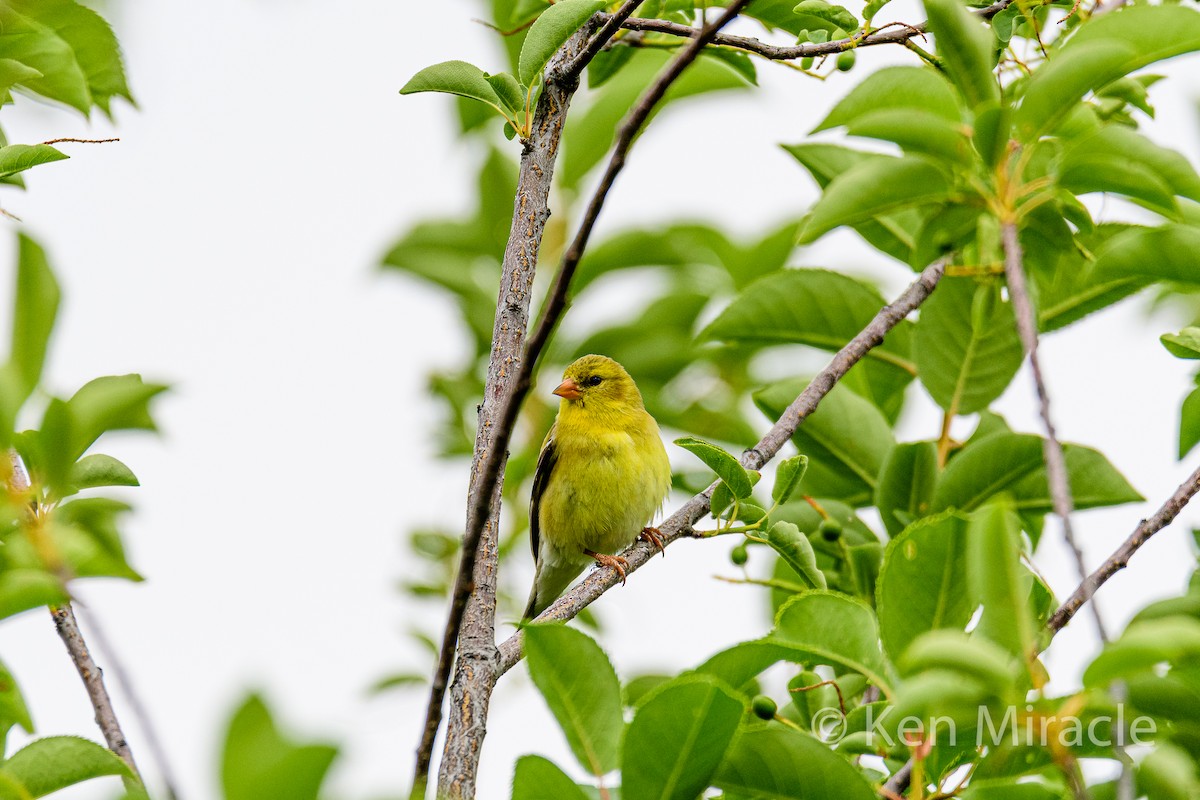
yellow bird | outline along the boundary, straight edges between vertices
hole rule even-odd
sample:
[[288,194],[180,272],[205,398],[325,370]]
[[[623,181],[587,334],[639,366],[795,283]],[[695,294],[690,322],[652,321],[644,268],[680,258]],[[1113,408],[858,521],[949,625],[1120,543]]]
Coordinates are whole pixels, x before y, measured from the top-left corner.
[[616,554],[641,537],[663,548],[656,529],[645,527],[662,505],[670,486],[671,469],[656,421],[644,408],[642,397],[633,379],[619,363],[604,356],[587,354],[568,366],[554,394],[562,398],[556,419],[543,444],[537,464],[530,508],[531,545],[537,569],[525,616],[532,619],[548,607],[590,562],[614,568],[624,581],[628,561]]

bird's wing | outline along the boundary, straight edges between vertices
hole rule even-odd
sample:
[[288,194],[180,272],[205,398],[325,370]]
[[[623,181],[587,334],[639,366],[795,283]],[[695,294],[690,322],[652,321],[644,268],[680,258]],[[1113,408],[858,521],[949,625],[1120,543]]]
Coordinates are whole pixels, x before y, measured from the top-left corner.
[[541,500],[558,457],[555,435],[555,427],[552,426],[543,443],[536,466],[529,513],[530,519],[530,537],[532,553],[536,563],[539,553],[539,541],[540,537],[539,522],[539,513]]

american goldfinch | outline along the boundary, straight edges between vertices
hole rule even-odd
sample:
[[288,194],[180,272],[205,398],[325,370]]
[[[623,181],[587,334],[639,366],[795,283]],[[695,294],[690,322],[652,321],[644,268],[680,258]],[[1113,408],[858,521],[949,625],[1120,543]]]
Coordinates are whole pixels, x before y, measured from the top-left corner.
[[530,507],[531,546],[536,563],[536,573],[525,616],[532,619],[549,606],[590,562],[614,568],[624,581],[628,561],[616,554],[641,537],[662,548],[655,529],[644,527],[659,510],[669,489],[672,471],[655,419],[647,412],[635,382],[621,365],[606,356],[587,355],[570,364],[554,394],[562,398],[556,419],[543,444],[537,464]]

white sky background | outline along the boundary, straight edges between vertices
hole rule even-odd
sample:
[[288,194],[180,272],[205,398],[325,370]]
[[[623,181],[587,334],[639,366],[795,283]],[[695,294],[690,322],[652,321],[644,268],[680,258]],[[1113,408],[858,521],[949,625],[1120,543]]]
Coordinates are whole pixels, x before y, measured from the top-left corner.
[[[437,417],[424,392],[424,375],[435,366],[458,363],[465,348],[453,306],[442,295],[375,267],[387,244],[418,218],[472,209],[475,154],[454,138],[451,102],[431,96],[401,98],[396,91],[417,68],[459,57],[496,70],[503,65],[473,2],[219,0],[212,2],[125,0],[106,12],[117,28],[140,111],[118,105],[116,128],[23,100],[2,115],[11,142],[33,142],[63,136],[121,136],[120,145],[64,145],[72,160],[33,171],[28,194],[5,190],[0,199],[48,249],[66,295],[49,365],[49,385],[65,394],[93,376],[137,371],[175,386],[158,408],[164,437],[116,436],[103,448],[129,463],[142,480],[126,530],[131,559],[148,582],[89,581],[77,586],[80,597],[99,617],[158,724],[187,799],[216,797],[217,749],[227,716],[248,687],[262,687],[288,729],[345,743],[333,780],[340,797],[363,798],[405,794],[424,700],[419,691],[368,699],[364,687],[391,670],[428,664],[402,633],[411,624],[441,622],[440,606],[414,605],[393,588],[407,568],[402,533],[423,522],[460,526],[467,468],[434,462],[429,434]],[[820,85],[780,67],[759,66],[764,89],[665,114],[639,143],[602,219],[603,228],[698,215],[750,233],[802,210],[815,194],[809,179],[775,144],[798,140],[869,66],[908,59],[898,48],[873,48],[851,75]],[[1079,515],[1076,526],[1094,566],[1190,471],[1174,462],[1178,410],[1190,371],[1161,348],[1156,336],[1180,322],[1152,326],[1128,303],[1045,340],[1044,356],[1062,437],[1101,448],[1151,503]],[[621,676],[691,666],[721,647],[762,633],[767,623],[758,591],[712,581],[713,573],[732,574],[725,545],[684,543],[602,601],[606,644]],[[41,735],[75,733],[99,740],[85,695],[45,612],[32,612],[0,625],[0,651],[24,689]],[[481,797],[506,797],[513,759],[523,752],[542,752],[569,766],[565,747],[521,667],[497,691],[483,766]],[[1103,591],[1111,627],[1152,598],[1179,592],[1194,562],[1185,544],[1187,526],[1200,524],[1200,512],[1191,508]],[[1152,94],[1161,111],[1149,134],[1197,159],[1199,142],[1188,96],[1200,83],[1177,65]],[[793,260],[874,275],[894,295],[912,274],[869,254],[853,235],[836,234]],[[1057,642],[1050,662],[1072,674],[1093,646],[1083,616]],[[1020,429],[1037,430],[1027,373],[997,406]],[[903,433],[912,439],[936,436],[940,416],[918,388]],[[1061,546],[1038,554],[1054,588],[1064,596],[1076,583]],[[135,753],[151,777],[157,771],[119,688],[114,692]],[[78,799],[111,797],[114,785],[97,782],[61,795]],[[624,314],[616,302],[588,304],[587,314]],[[16,242],[0,245],[7,276]],[[897,18],[918,19],[919,11],[897,4]]]

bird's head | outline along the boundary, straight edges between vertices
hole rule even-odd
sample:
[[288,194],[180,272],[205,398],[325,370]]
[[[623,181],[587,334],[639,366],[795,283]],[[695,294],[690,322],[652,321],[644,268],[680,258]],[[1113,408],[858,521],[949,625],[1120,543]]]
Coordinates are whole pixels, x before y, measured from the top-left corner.
[[586,355],[571,363],[564,372],[563,381],[552,393],[562,398],[564,407],[571,406],[580,407],[589,411],[614,412],[630,409],[641,409],[643,405],[640,393],[632,378],[620,364],[610,358],[599,355]]

